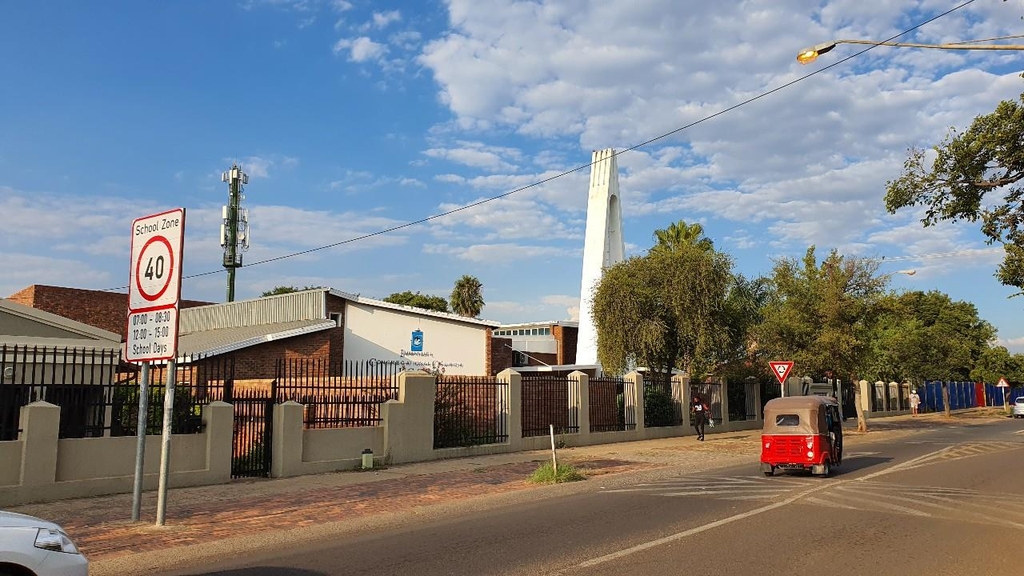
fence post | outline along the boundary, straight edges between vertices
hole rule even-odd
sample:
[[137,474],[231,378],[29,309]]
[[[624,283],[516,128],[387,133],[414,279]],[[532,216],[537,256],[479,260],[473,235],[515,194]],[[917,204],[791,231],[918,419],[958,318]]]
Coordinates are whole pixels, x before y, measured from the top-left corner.
[[[760,382],[755,381],[752,386],[754,393],[754,409],[755,421],[762,423],[763,421],[761,390]],[[840,389],[839,395],[840,407],[842,404],[842,393]],[[841,406],[840,410],[842,410]]]
[[234,407],[230,404],[221,401],[214,401],[202,407],[202,416],[207,442],[207,469],[218,483],[227,483],[231,481],[233,446]]
[[[581,445],[589,444],[590,424],[589,375],[581,371],[575,371],[568,375],[568,379],[570,390],[570,411],[575,409],[577,415],[578,431]],[[576,402],[573,407],[573,387],[576,386]],[[571,411],[570,414],[570,424],[573,420],[573,416]]]
[[674,413],[676,420],[681,423],[685,424],[685,418],[688,414],[688,410],[683,407],[688,407],[691,392],[689,389],[689,378],[684,379],[681,375],[677,374],[672,376],[670,380],[671,388],[671,395]]
[[508,383],[508,413],[507,418],[508,442],[511,451],[518,451],[522,449],[522,391],[521,374],[510,368],[504,370],[497,375],[498,380]]
[[[623,395],[624,399],[624,409],[626,413],[626,420],[629,421],[628,415],[632,412],[634,416],[635,424],[635,428],[639,437],[644,437],[643,429],[645,429],[644,414],[644,379],[642,374],[636,371],[632,371],[624,376],[625,387]],[[630,394],[630,386],[633,390]]]
[[20,414],[20,423],[22,430],[19,439],[23,441],[20,482],[23,487],[53,484],[56,480],[60,415],[61,408],[44,401],[37,401],[22,407]]
[[[719,377],[721,400],[721,424],[727,427],[731,421],[729,415],[729,381],[724,377]],[[723,431],[728,431],[730,428],[724,428]]]
[[435,376],[421,371],[403,372],[398,375],[399,400],[391,400],[381,405],[382,424],[384,428],[384,444],[386,457],[390,456],[394,463],[422,461],[431,459],[433,454],[435,406],[437,387]]
[[294,401],[288,401],[281,404],[275,404],[273,410],[272,448],[271,455],[272,460],[271,471],[271,477],[278,478],[300,475],[303,449],[303,422],[304,406]]

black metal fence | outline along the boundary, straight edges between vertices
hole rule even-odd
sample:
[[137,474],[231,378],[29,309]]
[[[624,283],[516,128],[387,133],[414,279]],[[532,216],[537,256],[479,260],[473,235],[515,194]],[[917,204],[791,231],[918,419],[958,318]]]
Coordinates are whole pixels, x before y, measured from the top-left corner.
[[[77,438],[133,435],[137,433],[140,367],[121,362],[117,351],[43,347],[0,346],[0,441],[17,439],[21,428],[20,411],[23,406],[41,400],[61,407],[59,438]],[[230,368],[227,359],[191,359],[176,370],[175,403],[171,431],[177,434],[202,432],[202,406],[214,400],[223,399],[222,388],[211,388],[197,377],[224,372]],[[160,434],[162,427],[163,410],[168,372],[166,365],[153,365],[150,374],[147,417],[147,434]]]
[[635,392],[633,383],[620,378],[603,376],[588,379],[589,399],[590,432],[599,432],[635,430],[636,426],[635,409],[631,406],[635,399]]
[[549,435],[552,424],[556,434],[579,433],[579,379],[543,373],[535,373],[522,376],[521,383],[522,437],[528,437]]
[[436,383],[434,422],[434,448],[459,447],[508,442],[508,419],[510,407],[508,383],[499,381],[494,377],[438,376]]
[[272,448],[274,389],[268,390],[250,388],[238,390],[229,390],[228,399],[233,406],[233,447],[231,471],[232,478],[253,477],[269,477],[271,468]]
[[305,406],[304,421],[305,428],[335,428],[377,426],[381,424],[380,404],[392,399],[398,399],[398,382],[396,377],[403,369],[400,363],[376,361],[361,362],[345,361],[332,363],[317,359],[282,359],[277,361],[276,398],[278,402],[295,401]]
[[644,413],[645,427],[656,427],[677,426],[682,424],[683,407],[680,399],[673,394],[672,379],[672,373],[647,371],[643,373],[644,385]]

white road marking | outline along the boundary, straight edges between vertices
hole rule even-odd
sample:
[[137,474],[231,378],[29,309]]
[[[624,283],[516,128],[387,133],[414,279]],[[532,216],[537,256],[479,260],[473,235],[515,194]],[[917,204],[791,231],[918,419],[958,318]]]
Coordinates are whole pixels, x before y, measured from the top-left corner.
[[579,564],[579,568],[587,568],[628,556],[654,547],[684,539],[697,534],[786,506],[820,491],[850,483],[863,481],[900,471],[915,464],[945,452],[949,448],[945,448],[854,480],[824,480],[817,486],[798,493],[782,501],[771,504],[667,536],[643,543],[608,554],[590,559]]

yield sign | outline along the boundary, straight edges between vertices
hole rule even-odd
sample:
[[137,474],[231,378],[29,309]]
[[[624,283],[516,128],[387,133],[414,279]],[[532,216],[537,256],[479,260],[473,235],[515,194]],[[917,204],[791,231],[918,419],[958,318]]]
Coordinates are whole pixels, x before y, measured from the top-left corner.
[[1003,376],[998,382],[997,387],[1005,388],[1009,388],[1009,384],[1007,380]]
[[780,383],[784,385],[787,378],[793,366],[793,361],[770,361],[769,364],[775,376]]

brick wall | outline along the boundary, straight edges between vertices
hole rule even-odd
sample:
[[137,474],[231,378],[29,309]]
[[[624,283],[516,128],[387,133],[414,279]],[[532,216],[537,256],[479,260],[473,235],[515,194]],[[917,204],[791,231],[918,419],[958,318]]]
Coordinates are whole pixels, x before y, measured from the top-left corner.
[[[17,303],[48,312],[121,335],[122,340],[126,338],[127,326],[128,297],[126,293],[109,292],[42,285],[32,285],[12,295],[8,299]],[[209,302],[181,300],[181,308],[186,308],[210,304]]]
[[563,365],[571,365],[576,363],[576,356],[578,328],[574,327],[556,325],[552,327],[552,331],[557,343],[558,364]]
[[495,375],[508,368],[513,367],[513,357],[512,342],[511,338],[493,337],[490,336],[491,330],[488,330],[487,355],[490,375]]
[[346,306],[347,300],[327,293],[326,304],[328,319],[335,313],[341,315],[338,328],[326,331],[329,337],[329,357],[331,362],[341,362],[344,358],[344,334]]
[[331,342],[334,332],[344,332],[339,329],[316,332],[245,348],[234,352],[235,359],[234,374],[235,380],[275,378],[278,359],[313,358],[328,361],[331,354]]

